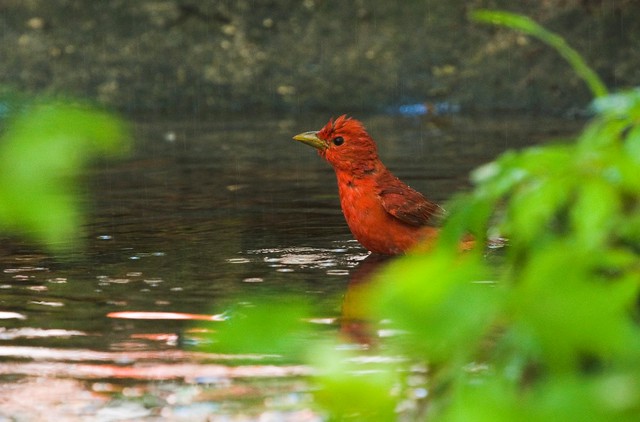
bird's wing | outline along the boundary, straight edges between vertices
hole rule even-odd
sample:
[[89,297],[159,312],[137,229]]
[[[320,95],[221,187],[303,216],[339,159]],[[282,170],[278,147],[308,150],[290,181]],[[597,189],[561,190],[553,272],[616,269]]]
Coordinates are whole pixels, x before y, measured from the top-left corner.
[[384,209],[391,215],[407,224],[414,226],[422,226],[427,225],[433,222],[434,217],[442,214],[443,210],[439,205],[426,199],[423,195],[405,184],[394,176],[390,175],[379,182],[379,195]]

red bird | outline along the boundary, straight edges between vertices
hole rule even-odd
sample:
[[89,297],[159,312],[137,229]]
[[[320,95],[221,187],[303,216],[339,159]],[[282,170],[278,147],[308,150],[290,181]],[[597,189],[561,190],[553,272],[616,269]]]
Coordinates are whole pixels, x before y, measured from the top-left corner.
[[[334,120],[330,120],[322,130],[302,133],[292,138],[317,149],[320,156],[332,165],[336,173],[342,210],[348,225],[354,237],[367,249],[377,254],[392,255],[403,253],[420,242],[420,248],[431,247],[437,237],[438,229],[433,225],[434,219],[442,210],[437,204],[428,200],[424,196],[401,181],[388,170],[379,158],[376,145],[360,121],[343,115]],[[465,250],[469,248],[466,241],[461,247]]]

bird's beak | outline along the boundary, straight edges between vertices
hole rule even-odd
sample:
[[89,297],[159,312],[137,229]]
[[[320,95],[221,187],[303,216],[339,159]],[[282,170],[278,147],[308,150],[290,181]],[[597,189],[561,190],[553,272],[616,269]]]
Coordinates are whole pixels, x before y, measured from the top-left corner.
[[328,148],[327,143],[318,137],[316,131],[308,131],[310,132],[305,132],[297,135],[293,137],[293,139],[301,142],[311,146],[319,150],[324,150]]

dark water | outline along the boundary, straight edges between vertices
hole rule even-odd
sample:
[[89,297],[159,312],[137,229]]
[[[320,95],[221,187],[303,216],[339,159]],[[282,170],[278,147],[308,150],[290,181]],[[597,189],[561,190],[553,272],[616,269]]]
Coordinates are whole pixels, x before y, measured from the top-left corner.
[[[350,278],[367,254],[351,237],[340,212],[333,172],[310,148],[290,140],[293,134],[322,127],[329,116],[312,116],[296,119],[222,117],[173,121],[139,118],[136,123],[137,143],[131,159],[94,164],[84,179],[89,198],[85,250],[69,259],[54,258],[14,239],[4,239],[0,261],[0,420],[154,420],[162,418],[181,420],[320,420],[310,401],[305,376],[309,368],[293,365],[270,366],[261,362],[260,356],[232,356],[203,353],[190,345],[202,338],[197,322],[204,318],[221,319],[248,298],[296,293],[309,297],[317,306],[314,322],[328,325],[328,336],[340,330],[341,305]],[[454,193],[468,188],[468,171],[506,151],[572,133],[580,124],[561,120],[509,116],[461,117],[438,121],[371,115],[362,118],[378,143],[382,159],[398,176],[433,199],[443,202]]]

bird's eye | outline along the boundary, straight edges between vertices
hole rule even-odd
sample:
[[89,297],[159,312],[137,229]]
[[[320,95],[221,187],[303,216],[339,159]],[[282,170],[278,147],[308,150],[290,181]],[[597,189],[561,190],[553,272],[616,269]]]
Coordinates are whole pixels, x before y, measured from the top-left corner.
[[340,136],[336,136],[338,137],[333,138],[333,144],[337,146],[339,146],[343,144],[344,142],[344,138]]

